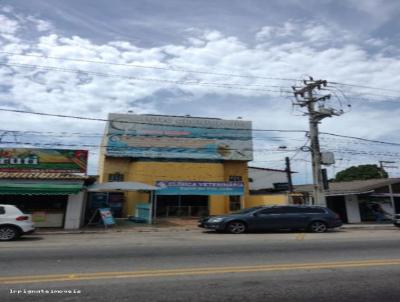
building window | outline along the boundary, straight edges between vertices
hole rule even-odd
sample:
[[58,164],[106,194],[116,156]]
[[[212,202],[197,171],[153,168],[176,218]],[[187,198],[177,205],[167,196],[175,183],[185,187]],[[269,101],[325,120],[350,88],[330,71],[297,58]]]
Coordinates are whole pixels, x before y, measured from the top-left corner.
[[242,181],[242,176],[229,176],[229,181]]
[[241,209],[241,196],[229,196],[229,209],[231,212],[238,211]]
[[124,181],[124,175],[120,173],[116,172],[118,173],[109,174],[108,176],[108,180],[109,182]]

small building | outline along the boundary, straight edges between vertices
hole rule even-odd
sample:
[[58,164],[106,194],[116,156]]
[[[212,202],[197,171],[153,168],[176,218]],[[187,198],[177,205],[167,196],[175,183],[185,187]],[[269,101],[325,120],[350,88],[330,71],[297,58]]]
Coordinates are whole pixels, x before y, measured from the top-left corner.
[[87,178],[84,174],[86,170],[87,150],[67,150],[24,148],[13,149],[0,149],[0,204],[12,204],[21,209],[24,213],[31,214],[36,227],[53,227],[69,229],[77,229],[82,226],[85,201],[84,183]]
[[82,176],[62,173],[45,173],[41,172],[25,173],[21,172],[13,173],[0,172],[0,204],[11,204],[16,206],[24,212],[31,215],[36,227],[53,227],[69,229],[79,229],[83,222],[84,198],[83,186],[86,178]]
[[[251,122],[240,120],[226,120],[215,118],[205,118],[185,116],[148,115],[126,114],[110,114],[103,139],[103,146],[100,156],[99,183],[114,181],[137,182],[159,187],[156,194],[153,212],[158,217],[181,216],[195,216],[224,214],[246,207],[249,195],[247,163],[253,159]],[[125,217],[136,214],[138,207],[149,202],[149,192],[126,192],[119,196],[117,204],[121,206],[121,216]]]
[[254,167],[248,167],[249,179],[249,184],[251,192],[257,192],[262,191],[267,192],[288,191],[288,179],[287,172],[284,170],[266,168]]
[[288,175],[286,170],[255,167],[248,167],[249,178],[250,200],[248,206],[270,205],[285,204],[299,204],[303,203],[302,194],[294,194],[289,192],[289,184]]
[[[377,204],[389,215],[396,213],[400,213],[400,178],[392,178],[388,179],[378,179],[362,180],[343,182],[333,182],[329,183],[329,189],[325,192],[327,203],[327,207],[336,212],[344,222],[349,223],[369,222],[375,219],[373,214],[372,207]],[[306,200],[311,200],[313,189],[313,185],[299,185],[295,187],[295,191],[303,194]]]

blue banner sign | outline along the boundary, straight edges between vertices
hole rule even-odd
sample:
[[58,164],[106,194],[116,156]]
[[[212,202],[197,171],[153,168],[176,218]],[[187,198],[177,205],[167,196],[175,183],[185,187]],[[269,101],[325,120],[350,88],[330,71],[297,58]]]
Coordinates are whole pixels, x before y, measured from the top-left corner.
[[106,133],[107,143],[106,152],[107,156],[125,157],[192,159],[230,160],[249,161],[253,159],[252,135],[251,121],[227,120],[187,117],[157,116],[127,114],[110,114]]
[[110,209],[111,208],[100,208],[98,209],[101,216],[102,222],[103,220],[104,225],[115,225],[115,221]]
[[244,194],[244,186],[243,182],[203,182],[181,181],[157,181],[155,185],[161,188],[155,192],[158,195],[228,195],[235,195],[235,196]]

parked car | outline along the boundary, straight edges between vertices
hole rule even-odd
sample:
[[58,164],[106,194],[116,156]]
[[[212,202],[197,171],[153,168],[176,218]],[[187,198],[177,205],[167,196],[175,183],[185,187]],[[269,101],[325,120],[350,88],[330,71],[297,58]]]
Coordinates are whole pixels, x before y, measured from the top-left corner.
[[400,214],[395,214],[393,218],[393,223],[395,226],[400,228]]
[[227,215],[215,216],[206,217],[200,220],[198,226],[207,229],[218,231],[226,231],[231,233],[238,234],[248,231],[260,231],[284,229],[297,230],[305,230],[318,233],[324,232],[331,228],[341,227],[342,223],[339,216],[328,208],[317,206],[306,206],[289,205],[285,206],[255,207],[241,210],[241,211]]
[[0,204],[0,241],[6,241],[13,240],[18,238],[22,235],[33,233],[35,229],[30,215],[25,214],[14,205],[8,205]]

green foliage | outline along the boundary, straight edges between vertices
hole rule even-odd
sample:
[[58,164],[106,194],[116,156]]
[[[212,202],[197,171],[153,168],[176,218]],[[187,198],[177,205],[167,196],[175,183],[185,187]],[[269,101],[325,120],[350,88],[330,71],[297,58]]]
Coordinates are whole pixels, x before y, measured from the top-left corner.
[[382,178],[388,178],[388,176],[387,172],[376,165],[368,164],[366,165],[353,166],[337,173],[334,181],[338,182],[339,181],[343,181],[362,180]]

